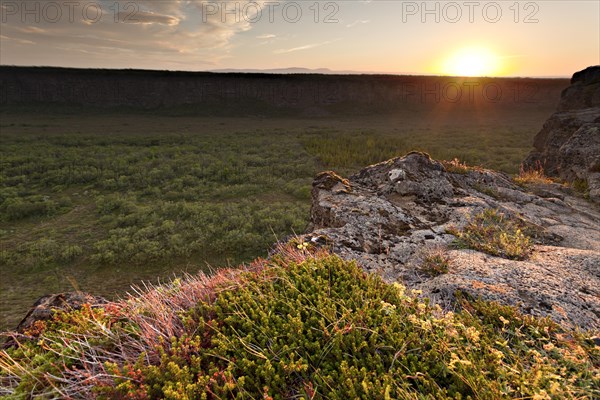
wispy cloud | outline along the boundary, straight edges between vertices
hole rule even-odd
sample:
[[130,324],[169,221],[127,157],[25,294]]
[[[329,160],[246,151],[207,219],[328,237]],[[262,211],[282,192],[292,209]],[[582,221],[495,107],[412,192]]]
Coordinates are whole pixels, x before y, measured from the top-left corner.
[[346,25],[347,28],[351,28],[358,25],[367,24],[371,22],[370,20],[357,20],[351,23]]
[[[95,6],[103,11],[98,21],[82,17],[81,5],[76,6],[75,18],[69,18],[68,8],[57,22],[44,17],[37,22],[30,18],[24,25],[18,12],[6,16],[7,21],[2,23],[2,63],[108,67],[171,68],[201,69],[205,65],[211,65],[229,57],[232,46],[232,38],[238,34],[252,29],[252,24],[245,19],[231,16],[224,20],[221,9],[234,10],[238,0],[226,0],[215,2],[217,10],[208,9],[203,2],[184,0],[156,1],[152,0],[137,0],[133,2],[122,0],[98,0]],[[276,36],[269,34],[262,40],[273,40]],[[256,0],[260,6],[264,0]],[[91,10],[88,15],[95,15]]]
[[271,39],[276,38],[276,35],[274,34],[264,34],[262,35],[256,36],[257,39]]
[[275,49],[274,54],[283,54],[306,50],[311,49],[329,44],[333,43],[340,40],[339,37],[338,39],[316,43],[309,44],[301,46],[291,48],[287,49],[282,49],[276,50]]
[[125,21],[128,23],[151,24],[174,25],[179,25],[180,19],[174,16],[155,13],[153,12],[149,12],[138,10],[134,16],[130,16],[130,13],[123,12],[119,12],[116,17],[118,21]]

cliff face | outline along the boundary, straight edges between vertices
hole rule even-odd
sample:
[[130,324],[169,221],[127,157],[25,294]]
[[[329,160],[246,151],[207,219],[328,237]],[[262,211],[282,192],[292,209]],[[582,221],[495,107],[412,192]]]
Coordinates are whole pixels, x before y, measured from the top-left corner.
[[590,199],[600,203],[600,66],[593,66],[574,74],[569,87],[563,91],[557,112],[548,119],[541,130],[534,139],[534,149],[525,161],[525,165],[529,168],[543,167],[547,175],[559,177],[569,182],[580,180],[586,182],[589,189]]
[[229,73],[231,74],[154,71],[7,67],[0,67],[0,105],[43,103],[86,106],[97,108],[131,107],[137,109],[150,109],[189,106],[193,112],[230,112],[237,116],[285,110],[306,115],[327,115],[333,113],[379,113],[417,107],[431,108],[444,105],[478,110],[485,105],[496,107],[512,107],[516,104],[523,107],[535,107],[549,99],[555,99],[567,83],[561,79],[512,79],[431,77],[413,76],[335,75],[290,74],[286,75]]
[[[311,217],[313,228],[304,238],[305,242],[325,243],[344,258],[357,260],[367,271],[381,274],[387,281],[399,281],[414,289],[422,290],[424,295],[444,304],[451,304],[457,290],[487,299],[518,306],[526,313],[550,317],[563,324],[593,329],[600,329],[600,224],[600,211],[584,200],[570,196],[560,185],[551,184],[524,189],[514,184],[508,176],[497,172],[440,163],[421,153],[412,154],[368,167],[346,180],[332,173],[323,173],[314,181]],[[510,257],[511,253],[492,255],[454,245],[458,233],[486,209],[495,211],[496,220],[516,220],[520,228],[514,233],[518,243],[522,231],[531,236],[532,251],[522,257]],[[447,271],[442,270],[432,276],[425,266],[439,252],[441,259],[447,261]],[[490,230],[483,225],[479,236],[473,236],[483,248],[493,239]],[[500,235],[500,241],[511,238]]]

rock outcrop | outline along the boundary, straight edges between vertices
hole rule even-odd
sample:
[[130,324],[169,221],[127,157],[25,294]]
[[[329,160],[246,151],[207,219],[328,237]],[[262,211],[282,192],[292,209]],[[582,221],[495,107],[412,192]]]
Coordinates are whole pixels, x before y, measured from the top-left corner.
[[548,119],[541,130],[534,139],[534,149],[524,162],[527,168],[543,168],[546,174],[559,177],[569,182],[580,181],[586,186],[592,200],[600,203],[600,66],[593,66],[574,74],[569,87],[563,91],[557,112]]
[[[333,173],[321,173],[313,183],[312,231],[304,236],[304,241],[326,241],[334,252],[347,259],[356,259],[367,271],[381,274],[388,281],[399,281],[446,306],[451,305],[457,290],[486,299],[517,306],[525,312],[540,316],[549,316],[562,324],[600,330],[600,210],[585,200],[571,196],[565,188],[557,184],[539,185],[526,190],[518,186],[505,174],[477,168],[466,168],[456,171],[422,153],[411,153],[406,156],[368,167],[346,180]],[[454,236],[447,232],[452,228],[464,227],[472,216],[490,207],[514,217],[535,228],[534,251],[527,259],[520,261],[497,257],[473,250],[459,249],[453,246]],[[424,255],[433,250],[442,248],[450,260],[449,272],[436,276],[429,276],[420,270]]]
[[50,319],[56,311],[60,311],[79,310],[85,304],[95,307],[100,306],[108,302],[103,298],[80,292],[65,293],[46,295],[40,298],[34,303],[29,311],[15,329],[15,331],[2,346],[6,348],[17,346],[21,336],[27,337],[27,331],[31,329],[35,329],[35,323],[38,321],[46,321]]

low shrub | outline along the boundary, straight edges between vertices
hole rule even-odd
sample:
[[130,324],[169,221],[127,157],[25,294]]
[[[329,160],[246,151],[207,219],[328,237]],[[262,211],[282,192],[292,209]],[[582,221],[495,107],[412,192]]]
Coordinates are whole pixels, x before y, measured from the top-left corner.
[[124,301],[96,309],[85,307],[78,311],[57,314],[51,322],[37,324],[20,338],[20,347],[0,352],[0,394],[10,398],[204,399],[234,398],[239,399],[322,399],[375,398],[380,399],[541,398],[592,398],[600,393],[599,367],[600,351],[582,333],[565,331],[549,320],[523,316],[514,309],[480,301],[461,300],[463,310],[455,313],[430,306],[398,284],[385,284],[379,276],[366,274],[356,264],[322,252],[315,256],[307,248],[289,247],[269,261],[259,261],[242,271],[222,271],[212,278],[200,277],[177,280],[168,285],[152,288]]
[[498,200],[502,199],[502,195],[500,193],[497,188],[491,186],[480,184],[474,184],[473,187],[475,189],[481,193],[485,194],[497,200]]
[[581,195],[587,199],[589,198],[589,185],[587,180],[583,179],[575,179],[571,184],[571,186],[575,192]]
[[527,228],[523,222],[515,218],[509,216],[496,209],[487,209],[482,212],[474,216],[465,227],[461,229],[451,228],[447,232],[457,237],[455,243],[458,247],[465,248],[469,248],[487,253],[496,256],[512,259],[517,259],[521,260],[527,258],[533,247],[533,241],[527,233]]
[[450,258],[445,248],[439,247],[433,247],[425,250],[422,255],[422,260],[419,269],[424,273],[432,277],[442,275],[448,273],[449,268],[450,264]]

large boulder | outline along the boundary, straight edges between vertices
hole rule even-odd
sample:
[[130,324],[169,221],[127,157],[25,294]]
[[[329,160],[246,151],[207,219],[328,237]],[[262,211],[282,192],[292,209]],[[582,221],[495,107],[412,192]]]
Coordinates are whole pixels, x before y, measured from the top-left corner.
[[[323,243],[345,259],[356,259],[366,271],[378,273],[391,282],[398,281],[444,305],[451,306],[456,291],[517,306],[523,311],[537,316],[548,316],[565,325],[600,330],[600,208],[572,194],[561,185],[551,184],[524,189],[514,184],[508,175],[488,170],[441,163],[422,153],[411,153],[406,156],[368,167],[346,180],[332,173],[323,173],[314,181],[311,231],[302,238],[307,242]],[[466,226],[472,216],[490,208],[518,218],[536,231],[533,254],[523,260],[508,259],[452,246],[455,236],[447,232]],[[442,248],[451,263],[447,272],[432,277],[421,270],[424,255]]]
[[568,182],[578,181],[585,182],[589,188],[590,199],[600,203],[600,66],[593,66],[574,74],[569,87],[563,91],[557,112],[548,119],[541,130],[534,139],[534,148],[524,162],[525,167],[529,169],[537,169],[542,168],[547,175],[559,177]]

